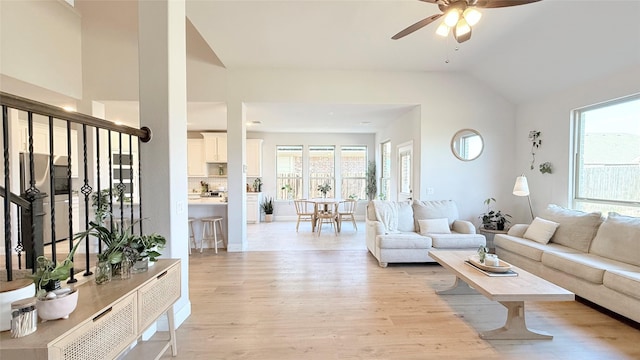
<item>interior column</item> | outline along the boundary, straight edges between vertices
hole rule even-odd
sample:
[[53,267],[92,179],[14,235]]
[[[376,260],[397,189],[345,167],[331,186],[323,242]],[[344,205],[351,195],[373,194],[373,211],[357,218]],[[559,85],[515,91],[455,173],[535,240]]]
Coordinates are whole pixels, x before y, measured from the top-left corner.
[[[167,246],[163,253],[163,257],[172,258],[181,258],[182,273],[181,284],[182,296],[174,306],[175,320],[178,326],[190,315],[188,276],[187,176],[186,79],[186,17],[184,0],[138,1],[139,19],[139,78],[140,126],[152,128],[152,140],[140,146],[141,166],[141,192],[143,217],[147,218],[142,224],[144,233],[156,232],[167,237]],[[160,329],[167,326],[166,322],[158,324]]]

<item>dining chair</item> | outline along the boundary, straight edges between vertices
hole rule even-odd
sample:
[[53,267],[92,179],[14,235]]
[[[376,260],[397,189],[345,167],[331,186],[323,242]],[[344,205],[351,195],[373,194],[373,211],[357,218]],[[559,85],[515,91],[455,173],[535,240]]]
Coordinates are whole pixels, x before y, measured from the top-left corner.
[[342,231],[341,230],[342,223],[344,219],[351,220],[356,231],[357,231],[357,227],[354,215],[356,210],[357,204],[357,200],[353,199],[347,199],[339,202],[338,206],[337,217],[338,232]]
[[304,199],[294,200],[297,216],[296,232],[298,232],[299,225],[301,221],[307,221],[311,222],[312,232],[315,231],[316,218],[315,217],[315,203]]
[[317,220],[318,236],[320,236],[322,227],[323,224],[328,223],[334,228],[334,232],[337,236],[338,227],[337,223],[338,209],[338,202],[332,203],[316,202],[316,216]]

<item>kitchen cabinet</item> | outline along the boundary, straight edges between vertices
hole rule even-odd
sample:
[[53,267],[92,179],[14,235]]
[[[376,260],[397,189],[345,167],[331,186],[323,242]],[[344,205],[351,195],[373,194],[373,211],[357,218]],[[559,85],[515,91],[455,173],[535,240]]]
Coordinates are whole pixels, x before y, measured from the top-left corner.
[[187,162],[188,172],[188,176],[196,176],[201,177],[206,176],[205,171],[206,167],[204,155],[204,139],[187,139],[187,152],[188,158]]
[[204,140],[204,150],[205,162],[210,163],[227,163],[227,133],[202,133]]
[[263,139],[246,139],[246,147],[247,177],[262,177],[262,147]]
[[262,197],[262,193],[247,193],[246,207],[247,215],[247,223],[260,223],[260,205]]

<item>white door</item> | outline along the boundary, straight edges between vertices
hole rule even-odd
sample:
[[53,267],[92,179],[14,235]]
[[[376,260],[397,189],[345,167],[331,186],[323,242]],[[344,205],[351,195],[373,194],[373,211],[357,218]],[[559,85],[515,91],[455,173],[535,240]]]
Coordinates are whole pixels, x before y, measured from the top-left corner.
[[413,146],[412,142],[405,143],[398,146],[398,201],[402,201],[413,200],[412,188],[413,190],[412,181],[412,176]]

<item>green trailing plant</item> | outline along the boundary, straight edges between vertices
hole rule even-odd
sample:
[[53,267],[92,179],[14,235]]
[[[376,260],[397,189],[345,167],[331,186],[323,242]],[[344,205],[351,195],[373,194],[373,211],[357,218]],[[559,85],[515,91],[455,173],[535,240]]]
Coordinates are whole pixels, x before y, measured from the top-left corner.
[[529,132],[529,137],[528,137],[531,142],[532,145],[531,150],[532,160],[530,165],[530,169],[533,170],[534,169],[536,150],[537,149],[541,146],[542,140],[540,139],[541,133],[542,132],[535,130],[533,130]]
[[261,209],[266,215],[270,215],[273,214],[274,208],[273,198],[271,197],[266,197],[260,205]]
[[369,161],[367,170],[366,179],[366,192],[369,200],[374,200],[377,192],[376,166],[375,161]]
[[36,260],[36,270],[34,274],[30,276],[33,280],[36,290],[35,296],[39,298],[44,298],[46,291],[44,288],[51,282],[59,281],[63,281],[69,278],[71,270],[73,269],[73,257],[81,241],[78,241],[64,260],[61,262],[56,263],[50,259],[44,256],[39,256]]
[[551,174],[552,172],[552,166],[550,162],[547,162],[540,164],[539,169],[542,174],[546,174],[545,173]]

